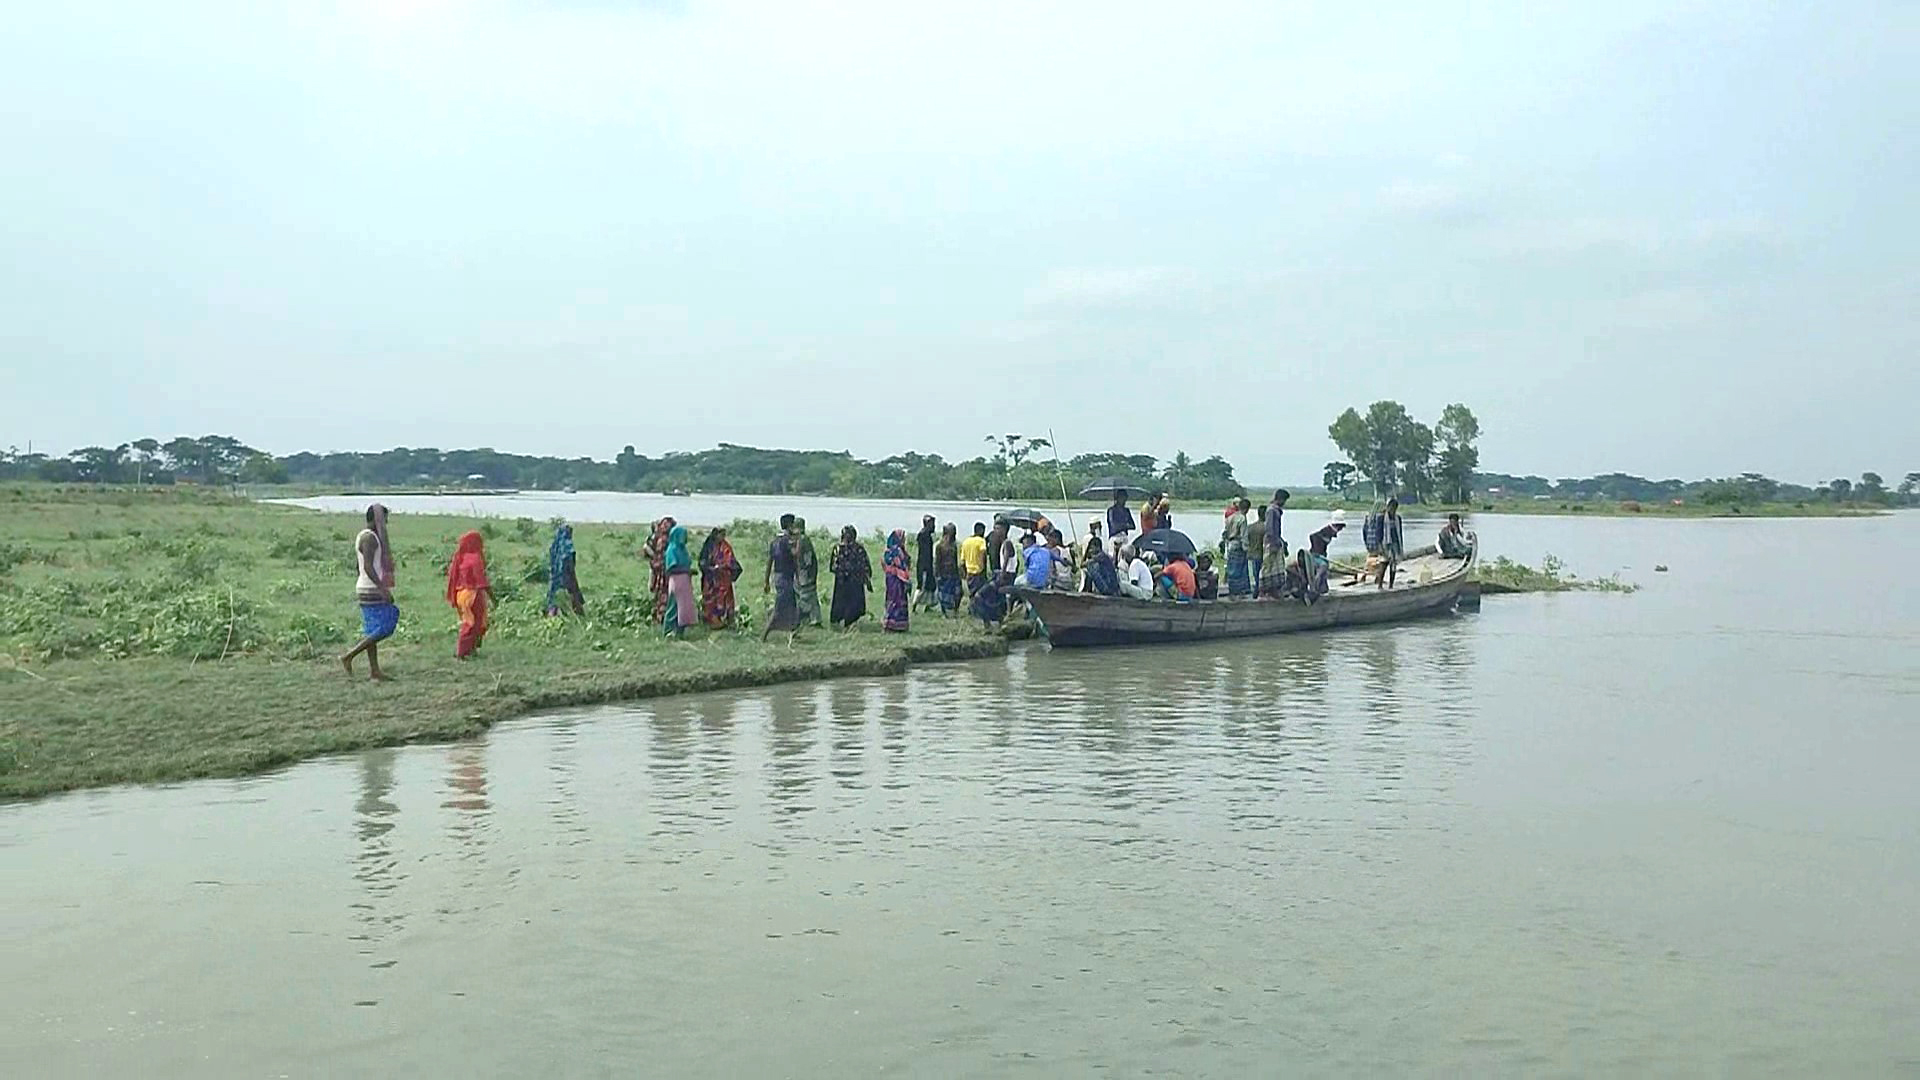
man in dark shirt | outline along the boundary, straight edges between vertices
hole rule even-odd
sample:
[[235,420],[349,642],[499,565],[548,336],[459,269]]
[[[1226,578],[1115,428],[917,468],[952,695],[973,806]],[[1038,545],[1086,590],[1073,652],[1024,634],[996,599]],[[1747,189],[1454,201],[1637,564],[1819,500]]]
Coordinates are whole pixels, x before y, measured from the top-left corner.
[[763,592],[770,591],[774,593],[774,604],[763,631],[763,642],[775,630],[789,632],[789,646],[800,625],[800,617],[796,584],[797,562],[791,536],[795,523],[794,514],[783,514],[780,520],[780,530],[770,543],[768,562],[763,581]]
[[931,609],[937,602],[937,586],[934,563],[934,550],[936,535],[936,518],[927,514],[923,519],[923,527],[916,537],[916,557],[914,562],[917,592],[915,604],[918,608]]
[[1131,510],[1127,504],[1127,489],[1121,489],[1115,492],[1114,501],[1106,513],[1106,532],[1112,543],[1117,546],[1124,545],[1130,538],[1136,527],[1136,523]]

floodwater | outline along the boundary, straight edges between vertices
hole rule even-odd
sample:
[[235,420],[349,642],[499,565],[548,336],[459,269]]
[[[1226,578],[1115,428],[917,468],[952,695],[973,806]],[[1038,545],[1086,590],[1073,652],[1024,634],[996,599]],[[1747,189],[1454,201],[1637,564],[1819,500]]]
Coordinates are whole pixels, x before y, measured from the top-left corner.
[[1624,567],[1642,594],[1489,597],[1479,615],[1236,644],[1070,653],[1033,648],[998,661],[535,717],[465,744],[358,753],[251,779],[87,793],[0,809],[0,915],[8,974],[0,984],[0,1057],[17,1076],[593,1075],[725,1076],[1531,1073],[1912,1074],[1920,1063],[1920,577],[1920,518],[1733,522],[1482,518],[1489,547],[1531,559],[1551,550],[1588,574]]
[[[532,492],[499,496],[454,494],[441,495],[333,496],[277,501],[318,510],[359,513],[375,497],[396,514],[443,514],[547,520],[558,516],[577,523],[641,523],[672,515],[683,524],[713,526],[740,520],[775,520],[788,511],[806,518],[811,527],[835,529],[851,523],[864,534],[876,529],[917,531],[925,513],[969,527],[975,521],[991,522],[993,513],[1018,505],[1045,512],[1065,529],[1071,517],[1061,500],[1030,503],[941,502],[800,496],[709,495],[671,496],[657,494],[589,492]],[[1175,507],[1176,524],[1194,527],[1197,537],[1218,534],[1221,508],[1195,503],[1188,514],[1185,507]],[[1076,501],[1071,520],[1083,532],[1089,513],[1099,514],[1103,509]]]

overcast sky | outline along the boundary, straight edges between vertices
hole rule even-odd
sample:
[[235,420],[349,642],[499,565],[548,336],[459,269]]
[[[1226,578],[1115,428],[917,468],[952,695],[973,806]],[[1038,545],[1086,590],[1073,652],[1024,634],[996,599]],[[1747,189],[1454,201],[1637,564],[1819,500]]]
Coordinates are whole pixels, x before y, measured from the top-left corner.
[[626,442],[649,454],[728,443],[974,456],[987,432],[1055,430],[1064,449],[1226,455],[1248,481],[1317,480],[1339,409],[1391,396],[1430,422],[1452,400],[1481,416],[1483,468],[1573,476],[1616,470],[1689,477],[1755,468],[1795,480],[1920,469],[1920,4],[1706,3],[869,4],[540,2],[76,3],[13,5],[1,38],[0,443],[56,451],[153,435],[227,433],[274,452],[437,445],[610,458]]

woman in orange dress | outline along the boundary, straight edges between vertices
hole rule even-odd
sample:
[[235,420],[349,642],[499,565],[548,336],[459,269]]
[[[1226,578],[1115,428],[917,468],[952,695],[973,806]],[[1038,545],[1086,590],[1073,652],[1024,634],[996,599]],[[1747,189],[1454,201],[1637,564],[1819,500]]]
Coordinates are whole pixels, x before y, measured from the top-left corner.
[[478,531],[469,531],[461,537],[448,569],[446,598],[459,614],[459,632],[456,647],[456,658],[467,659],[477,650],[487,630],[491,593],[485,562],[483,537]]

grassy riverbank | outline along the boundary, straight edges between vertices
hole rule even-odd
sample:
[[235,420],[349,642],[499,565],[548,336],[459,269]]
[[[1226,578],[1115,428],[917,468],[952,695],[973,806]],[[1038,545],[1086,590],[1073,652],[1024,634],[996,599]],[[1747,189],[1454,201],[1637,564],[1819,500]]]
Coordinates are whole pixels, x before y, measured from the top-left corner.
[[[402,630],[381,652],[390,683],[347,677],[335,659],[358,631],[352,595],[351,546],[360,518],[254,504],[201,490],[23,488],[0,490],[0,799],[103,784],[242,774],[325,753],[473,735],[499,720],[545,708],[831,676],[897,673],[913,662],[975,658],[1004,653],[1005,640],[964,622],[917,615],[911,634],[884,635],[871,620],[850,634],[810,631],[790,650],[782,638],[763,646],[753,632],[696,633],[688,644],[663,641],[652,620],[638,526],[576,526],[579,571],[589,602],[589,618],[542,618],[544,554],[550,531],[544,523],[395,515],[390,530],[398,566]],[[499,604],[487,643],[473,662],[453,660],[454,615],[443,599],[444,563],[459,533],[476,526],[484,531]],[[765,608],[759,589],[767,527],[751,526],[735,542],[747,572],[740,584],[750,627]]]

